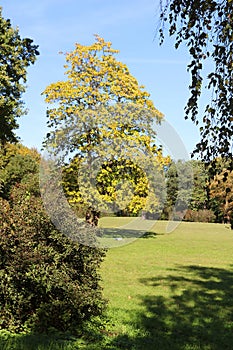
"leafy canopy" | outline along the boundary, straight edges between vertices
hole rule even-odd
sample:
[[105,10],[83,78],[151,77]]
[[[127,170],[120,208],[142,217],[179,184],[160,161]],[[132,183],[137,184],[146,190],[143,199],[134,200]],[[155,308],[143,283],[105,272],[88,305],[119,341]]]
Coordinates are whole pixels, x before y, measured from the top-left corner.
[[[204,159],[209,161],[219,155],[225,158],[232,158],[232,143],[233,129],[232,125],[233,115],[233,11],[233,0],[160,0],[160,34],[161,44],[164,40],[167,23],[169,36],[175,36],[175,48],[177,48],[183,43],[185,44],[191,57],[191,61],[186,68],[191,73],[190,96],[185,109],[186,119],[190,117],[193,122],[197,124],[201,122],[200,130],[201,140],[196,146],[194,153],[199,152]],[[203,117],[199,118],[199,99],[203,91],[203,82],[205,82],[207,90],[210,92],[209,103],[206,105]],[[208,67],[212,67],[208,72]]]
[[8,200],[13,187],[21,183],[27,184],[28,190],[33,193],[39,193],[39,187],[37,183],[39,176],[39,168],[40,156],[39,152],[35,149],[30,149],[26,147],[19,143],[15,144],[11,144],[7,143],[4,148],[0,150],[0,196]]
[[[162,157],[162,152],[156,148],[156,135],[152,125],[161,121],[163,116],[155,107],[144,87],[139,85],[136,79],[131,75],[127,66],[115,58],[118,51],[112,48],[111,43],[96,35],[96,41],[90,46],[76,44],[74,51],[66,54],[66,70],[67,80],[59,81],[48,86],[44,92],[46,101],[52,105],[48,110],[48,125],[51,131],[47,136],[46,146],[51,149],[65,161],[70,157],[64,180],[64,187],[72,202],[83,203],[88,202],[92,207],[99,206],[104,201],[109,203],[118,199],[119,207],[125,207],[127,202],[133,211],[138,211],[148,191],[147,181],[142,173],[142,168],[160,168],[169,160]],[[135,193],[134,200],[125,202],[122,197],[129,198],[126,194],[131,192],[129,187],[133,187]],[[77,182],[79,169],[83,169],[83,181],[81,185]],[[142,180],[132,185],[132,180],[136,178],[139,173]],[[93,183],[97,180],[96,187],[86,186],[87,180]],[[124,185],[117,191],[117,185],[123,181]],[[150,160],[151,164],[145,164],[144,158]],[[139,197],[140,190],[138,187],[140,183],[143,188]],[[97,170],[97,162],[100,166]]]
[[21,38],[18,29],[13,28],[9,19],[5,20],[2,16],[2,10],[0,6],[0,121],[1,125],[0,132],[0,142],[2,147],[5,146],[6,142],[17,142],[15,131],[18,127],[17,118],[25,113],[23,106],[23,102],[21,99],[22,95],[25,91],[25,87],[27,68],[29,65],[34,63],[38,54],[39,56],[38,46],[34,45],[32,40],[28,38]]
[[105,42],[103,38],[95,35],[96,41],[94,44],[87,46],[79,44],[75,44],[75,49],[71,52],[66,54],[66,59],[67,63],[65,66],[66,70],[67,80],[54,83],[50,85],[45,89],[44,93],[46,97],[46,102],[50,103],[59,102],[59,107],[48,111],[50,121],[49,125],[54,126],[53,121],[57,123],[61,120],[68,119],[72,113],[77,113],[77,109],[82,110],[86,108],[108,105],[114,102],[133,102],[151,109],[155,112],[157,118],[161,121],[162,115],[154,106],[153,103],[149,98],[150,94],[144,91],[144,87],[139,85],[137,81],[130,73],[128,67],[124,64],[116,60],[115,56],[119,51],[112,48],[110,42]]

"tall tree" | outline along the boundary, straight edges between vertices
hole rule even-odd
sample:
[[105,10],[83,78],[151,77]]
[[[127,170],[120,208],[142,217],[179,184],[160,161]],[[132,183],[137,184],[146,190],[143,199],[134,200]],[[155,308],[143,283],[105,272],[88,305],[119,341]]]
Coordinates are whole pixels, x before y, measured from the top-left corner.
[[[77,172],[74,168],[78,166],[79,171],[81,166],[84,173],[82,188],[78,187],[70,189],[69,183],[67,187],[71,199],[83,202],[87,199],[92,209],[103,201],[111,202],[116,194],[116,183],[121,180],[129,178],[130,170],[133,178],[141,167],[145,173],[150,169],[160,167],[162,156],[155,144],[156,140],[156,135],[153,129],[153,123],[162,121],[162,115],[154,106],[153,102],[149,99],[149,95],[130,73],[126,65],[116,60],[115,55],[119,52],[112,48],[110,43],[96,35],[96,42],[88,47],[77,43],[74,50],[66,55],[66,69],[67,80],[54,83],[48,86],[44,92],[47,102],[54,105],[47,112],[49,118],[48,124],[52,131],[47,135],[46,145],[51,147],[57,153],[62,152],[65,161],[71,151],[71,161],[69,171],[69,180],[73,176],[77,176]],[[120,192],[124,193],[123,197],[127,197],[126,193],[130,193],[130,183],[122,185]],[[97,186],[86,186],[86,182],[94,183],[98,177]],[[101,165],[95,173],[95,164]],[[139,168],[134,165],[139,161]],[[112,179],[108,186],[106,181]],[[120,195],[117,202],[121,202]],[[152,164],[147,164],[149,159]]]
[[193,180],[194,178],[193,187],[193,191],[191,200],[190,205],[190,209],[194,210],[194,211],[198,210],[207,209],[208,207],[208,173],[206,168],[204,162],[195,160],[191,161],[191,162],[193,170]]
[[214,178],[210,182],[209,186],[210,190],[211,205],[215,211],[218,221],[229,223],[231,218],[233,217],[233,190],[232,192],[233,186],[233,172],[226,169],[225,167],[220,174],[216,174]]
[[177,213],[182,213],[186,211],[189,206],[192,199],[193,187],[193,175],[192,177],[193,170],[191,162],[187,162],[180,160],[176,161],[172,161],[166,171],[166,177],[167,197],[165,206],[164,211],[168,217],[170,216],[174,207]]
[[38,54],[39,54],[37,45],[33,45],[33,41],[28,38],[21,38],[18,29],[13,28],[9,19],[4,19],[2,16],[2,9],[0,6],[0,121],[1,125],[0,132],[0,147],[4,148],[7,142],[16,142],[18,139],[14,131],[18,128],[17,118],[25,114],[25,110],[23,107],[23,102],[21,99],[22,95],[25,90],[26,75],[28,66],[34,63]]
[[[223,158],[232,160],[233,112],[233,0],[160,0],[160,34],[161,44],[164,40],[166,29],[166,25],[168,22],[168,31],[170,36],[175,36],[175,48],[178,48],[184,42],[191,57],[191,62],[187,65],[188,70],[191,74],[191,83],[189,87],[191,95],[187,103],[185,110],[185,118],[190,118],[196,124],[201,123],[200,129],[201,139],[194,152],[199,152],[207,162],[219,155]],[[198,115],[199,110],[198,105],[199,99],[202,93],[203,82],[205,82],[206,86],[210,93],[209,103],[206,105],[202,121]],[[211,68],[209,72],[206,63],[210,63]]]

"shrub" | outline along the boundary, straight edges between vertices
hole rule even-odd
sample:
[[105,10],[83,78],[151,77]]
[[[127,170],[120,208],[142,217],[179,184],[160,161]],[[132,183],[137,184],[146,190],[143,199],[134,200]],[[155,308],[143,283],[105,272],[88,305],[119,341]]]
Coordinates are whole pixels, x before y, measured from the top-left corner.
[[104,250],[85,246],[71,240],[65,235],[59,232],[50,221],[43,208],[41,198],[30,195],[22,184],[12,191],[10,203],[0,197],[0,296],[1,300],[0,319],[0,328],[17,332],[31,330],[45,332],[51,327],[61,331],[74,331],[82,326],[84,322],[94,316],[101,315],[104,309],[105,301],[103,300],[98,269],[105,254]]
[[39,178],[39,154],[35,151],[28,149],[20,144],[17,148],[11,148],[9,144],[6,150],[6,154],[4,156],[0,151],[0,196],[6,199],[8,199],[12,188],[17,184],[21,183],[27,184],[28,190],[30,186],[30,192],[35,193],[35,195],[39,195],[38,176]]
[[202,210],[196,210],[198,211],[191,210],[187,210],[187,211],[184,218],[185,221],[198,222],[215,222],[215,215],[212,210],[204,209]]

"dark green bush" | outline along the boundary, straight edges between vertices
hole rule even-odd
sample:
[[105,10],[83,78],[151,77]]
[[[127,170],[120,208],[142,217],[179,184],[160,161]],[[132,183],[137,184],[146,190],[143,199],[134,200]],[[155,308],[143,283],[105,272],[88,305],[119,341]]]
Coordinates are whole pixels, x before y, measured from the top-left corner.
[[12,188],[17,184],[21,183],[27,184],[28,190],[33,193],[37,192],[34,194],[39,195],[39,188],[38,184],[39,172],[39,164],[38,159],[33,158],[30,154],[22,154],[16,153],[9,156],[4,156],[0,154],[0,160],[3,164],[0,170],[0,196],[6,199],[8,199]]
[[0,198],[0,298],[1,302],[0,315],[0,329],[5,329],[16,332],[31,330],[45,332],[51,327],[61,331],[74,331],[81,328],[86,320],[90,320],[92,316],[101,315],[104,309],[105,302],[102,297],[98,269],[106,251],[82,245],[71,240],[65,235],[59,232],[50,221],[44,210],[40,197],[35,197],[28,192],[26,187],[21,184],[12,191],[10,202]]

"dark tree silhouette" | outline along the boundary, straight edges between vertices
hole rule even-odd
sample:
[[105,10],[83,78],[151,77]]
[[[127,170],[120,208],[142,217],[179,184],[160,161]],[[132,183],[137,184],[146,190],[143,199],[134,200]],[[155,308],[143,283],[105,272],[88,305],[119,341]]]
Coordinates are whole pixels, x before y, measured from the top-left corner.
[[[177,49],[181,44],[185,44],[191,57],[191,61],[188,65],[187,68],[191,75],[191,82],[189,89],[191,95],[187,103],[185,110],[185,119],[190,118],[196,124],[201,123],[200,129],[201,139],[193,153],[199,153],[205,160],[209,161],[218,156],[232,160],[233,112],[233,0],[160,0],[160,43],[163,43],[167,29],[170,36],[175,36],[175,48]],[[209,102],[206,106],[202,117],[198,116],[199,110],[199,99],[203,91],[203,82],[205,82],[206,88],[210,93]],[[207,64],[209,61],[211,69],[207,72]]]

